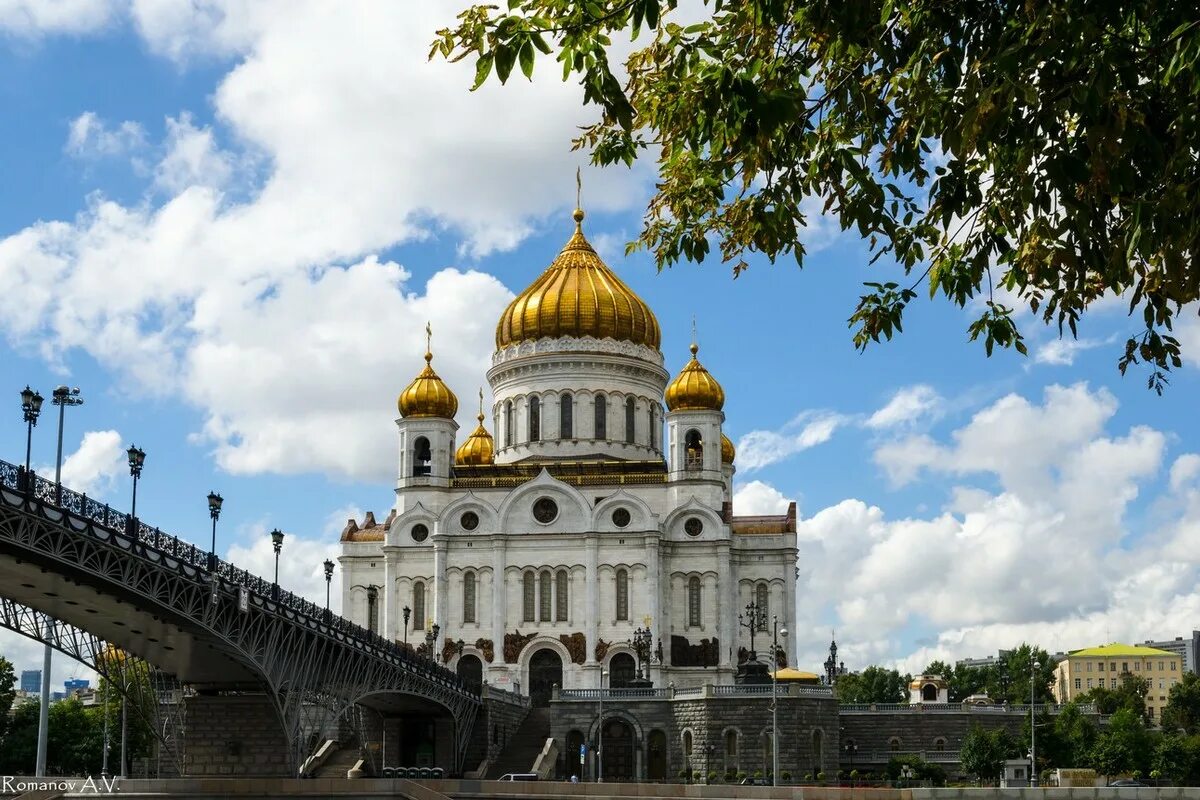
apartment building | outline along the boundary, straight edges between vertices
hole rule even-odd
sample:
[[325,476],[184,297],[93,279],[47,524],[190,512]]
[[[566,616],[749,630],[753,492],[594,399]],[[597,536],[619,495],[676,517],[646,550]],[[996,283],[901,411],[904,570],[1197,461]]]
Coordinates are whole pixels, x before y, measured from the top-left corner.
[[1059,663],[1054,690],[1058,702],[1063,703],[1076,699],[1095,688],[1118,689],[1122,675],[1128,674],[1149,680],[1150,688],[1145,700],[1148,716],[1156,725],[1166,704],[1170,688],[1180,681],[1183,671],[1183,661],[1177,653],[1152,647],[1113,643],[1101,646],[1072,651]]

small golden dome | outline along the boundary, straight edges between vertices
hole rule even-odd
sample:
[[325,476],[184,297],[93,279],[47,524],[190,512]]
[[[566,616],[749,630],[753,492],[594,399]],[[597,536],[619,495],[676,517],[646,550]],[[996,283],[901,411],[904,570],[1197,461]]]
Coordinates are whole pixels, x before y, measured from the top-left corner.
[[723,433],[721,435],[721,462],[724,464],[733,464],[736,452],[733,442]]
[[458,399],[431,367],[432,356],[428,339],[431,334],[427,324],[427,349],[424,357],[427,364],[422,371],[400,394],[398,400],[398,408],[402,417],[434,417],[453,419],[458,409]]
[[482,409],[482,389],[480,395],[480,409],[477,419],[479,424],[456,451],[455,461],[456,465],[472,466],[479,465],[491,465],[494,460],[494,445],[492,437],[483,424],[485,418]]
[[660,344],[660,330],[656,319],[649,307],[601,260],[580,229],[585,212],[577,208],[573,214],[576,224],[575,232],[551,265],[526,289],[511,302],[502,314],[496,329],[496,349],[545,337],[606,338],[631,342],[657,349]]
[[698,346],[694,342],[690,348],[692,358],[668,386],[665,393],[665,400],[669,411],[696,410],[722,410],[725,398],[724,391],[717,381],[697,360]]

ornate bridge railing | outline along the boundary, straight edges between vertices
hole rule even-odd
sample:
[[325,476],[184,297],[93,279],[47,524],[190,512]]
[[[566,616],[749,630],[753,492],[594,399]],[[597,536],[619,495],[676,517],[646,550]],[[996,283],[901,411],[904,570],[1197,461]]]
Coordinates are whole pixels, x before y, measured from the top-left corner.
[[[73,517],[115,534],[114,543],[135,542],[143,546],[141,553],[171,570],[198,580],[211,580],[214,574],[225,584],[247,589],[255,598],[256,604],[271,608],[291,621],[333,636],[345,646],[408,671],[420,674],[424,679],[461,694],[475,696],[455,673],[416,655],[410,650],[352,622],[290,591],[279,591],[274,583],[218,558],[193,544],[145,524],[138,519],[87,496],[58,485],[16,465],[0,460],[0,486],[22,493],[46,506],[60,509]],[[65,515],[62,521],[65,525],[70,518]]]

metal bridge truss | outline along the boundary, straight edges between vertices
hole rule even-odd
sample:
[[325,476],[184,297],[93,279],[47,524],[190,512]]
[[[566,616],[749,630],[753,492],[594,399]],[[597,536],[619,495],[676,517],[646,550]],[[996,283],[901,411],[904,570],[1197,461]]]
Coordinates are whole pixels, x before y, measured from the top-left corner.
[[[135,607],[198,632],[253,673],[274,704],[297,769],[301,763],[306,709],[331,706],[338,715],[380,693],[405,693],[428,699],[447,709],[456,724],[456,769],[460,771],[480,698],[464,686],[457,675],[388,640],[232,564],[210,557],[209,553],[92,500],[0,460],[0,549],[66,576],[99,585]],[[93,637],[85,656],[95,657],[99,641]],[[65,636],[87,635],[64,625]]]

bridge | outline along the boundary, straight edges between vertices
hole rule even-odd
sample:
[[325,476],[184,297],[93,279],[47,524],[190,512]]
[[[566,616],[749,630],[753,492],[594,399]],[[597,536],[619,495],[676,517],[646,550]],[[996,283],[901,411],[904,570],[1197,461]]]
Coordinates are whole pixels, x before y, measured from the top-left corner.
[[[304,728],[312,728],[314,709],[324,714],[326,724],[370,711],[380,720],[401,715],[424,715],[450,723],[454,771],[460,772],[480,700],[453,672],[278,586],[141,521],[6,462],[0,461],[0,625],[50,646],[98,671],[117,691],[132,684],[123,673],[139,660],[154,667],[157,676],[198,695],[249,693],[267,697],[284,738],[292,775],[309,753]],[[112,647],[137,658],[112,657]]]

